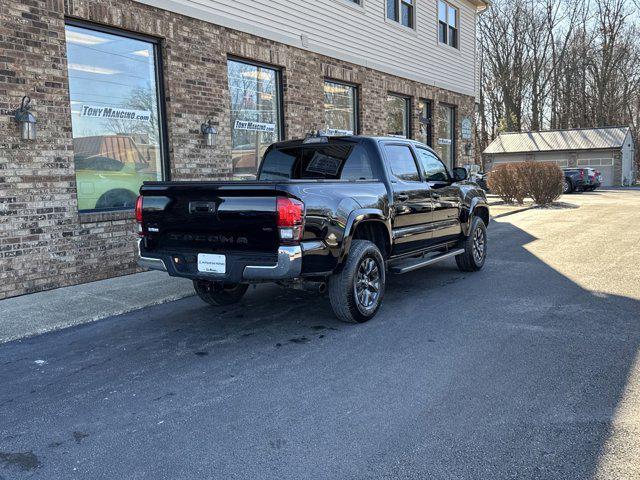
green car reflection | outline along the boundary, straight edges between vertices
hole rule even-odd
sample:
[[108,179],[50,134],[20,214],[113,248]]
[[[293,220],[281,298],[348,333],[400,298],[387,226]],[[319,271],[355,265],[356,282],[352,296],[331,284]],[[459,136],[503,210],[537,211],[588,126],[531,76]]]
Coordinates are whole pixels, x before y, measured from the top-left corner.
[[144,171],[149,168],[146,164],[125,163],[112,158],[101,156],[86,157],[76,156],[75,161],[77,185],[78,189],[78,210],[128,209],[134,208],[139,189],[143,182],[157,180],[155,172]]

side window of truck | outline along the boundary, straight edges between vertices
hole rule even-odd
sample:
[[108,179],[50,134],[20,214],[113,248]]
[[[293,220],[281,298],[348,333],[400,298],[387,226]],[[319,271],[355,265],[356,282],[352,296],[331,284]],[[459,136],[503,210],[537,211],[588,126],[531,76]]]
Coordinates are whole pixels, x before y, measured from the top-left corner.
[[416,148],[419,162],[421,166],[424,178],[428,182],[449,182],[449,175],[445,166],[437,156],[428,150],[421,148]]
[[413,154],[409,146],[403,145],[385,145],[385,152],[391,171],[396,178],[405,181],[419,182],[420,178]]
[[357,146],[352,152],[345,162],[340,176],[341,180],[355,181],[358,180],[370,180],[374,179],[374,176],[369,158],[365,149],[361,146]]

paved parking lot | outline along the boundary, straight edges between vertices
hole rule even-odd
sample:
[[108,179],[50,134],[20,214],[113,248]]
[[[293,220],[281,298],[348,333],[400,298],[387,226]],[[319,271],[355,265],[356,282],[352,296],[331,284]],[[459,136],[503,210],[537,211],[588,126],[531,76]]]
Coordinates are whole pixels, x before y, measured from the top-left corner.
[[564,208],[536,209],[501,217],[490,228],[490,258],[484,270],[476,275],[459,273],[452,262],[391,279],[381,314],[367,325],[344,325],[333,319],[328,303],[312,294],[284,291],[272,286],[252,290],[241,305],[214,310],[193,297],[93,323],[0,346],[0,479],[42,478],[47,479],[233,479],[498,478],[640,479],[640,190],[612,190],[563,197]]

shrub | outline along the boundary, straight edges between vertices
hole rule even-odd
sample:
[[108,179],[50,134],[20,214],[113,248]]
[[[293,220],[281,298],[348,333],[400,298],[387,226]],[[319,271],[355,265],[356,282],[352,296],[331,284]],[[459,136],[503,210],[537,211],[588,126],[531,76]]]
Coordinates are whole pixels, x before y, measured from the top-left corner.
[[498,195],[505,203],[515,203],[522,204],[526,195],[525,191],[522,184],[518,170],[518,164],[499,164],[489,173],[488,182],[488,186],[492,192]]
[[521,182],[528,196],[532,198],[537,205],[547,205],[552,203],[562,195],[563,189],[563,182],[564,176],[562,170],[554,163],[528,161],[518,165],[518,170]]
[[537,205],[547,205],[558,199],[562,195],[563,174],[561,169],[554,163],[528,161],[522,163],[502,164],[495,167],[489,174],[488,183],[489,188],[505,202],[522,204],[525,197],[530,196]]

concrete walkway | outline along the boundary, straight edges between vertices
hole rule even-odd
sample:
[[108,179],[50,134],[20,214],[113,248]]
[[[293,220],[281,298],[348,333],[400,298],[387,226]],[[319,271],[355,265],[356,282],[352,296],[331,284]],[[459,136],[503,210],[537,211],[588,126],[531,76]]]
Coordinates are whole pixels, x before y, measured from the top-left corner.
[[194,294],[191,280],[173,278],[162,272],[144,272],[136,274],[21,296],[0,301],[0,343],[18,339],[90,322],[140,309],[149,306],[177,300]]

